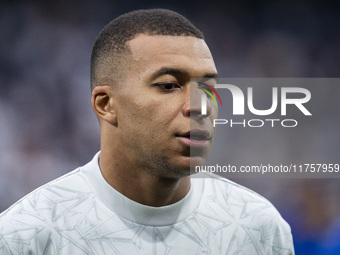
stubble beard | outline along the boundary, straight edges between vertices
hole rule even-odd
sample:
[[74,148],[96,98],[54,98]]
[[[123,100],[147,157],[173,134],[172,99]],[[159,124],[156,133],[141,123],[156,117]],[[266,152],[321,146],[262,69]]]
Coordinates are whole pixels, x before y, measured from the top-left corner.
[[148,159],[144,157],[146,163],[145,170],[147,171],[151,174],[159,178],[164,179],[179,179],[190,175],[190,166],[188,167],[184,166],[182,167],[174,165],[175,164],[171,162],[171,158],[169,156],[162,154],[164,155],[153,156]]

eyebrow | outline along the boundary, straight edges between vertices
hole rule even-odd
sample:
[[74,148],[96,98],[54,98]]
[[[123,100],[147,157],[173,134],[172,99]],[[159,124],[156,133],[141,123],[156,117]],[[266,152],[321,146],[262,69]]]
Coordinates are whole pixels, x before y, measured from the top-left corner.
[[[158,70],[152,75],[151,79],[154,79],[160,76],[170,74],[168,75],[179,76],[177,75],[184,76],[189,76],[189,73],[186,71],[181,69],[165,67],[163,67]],[[218,78],[218,74],[216,73],[208,73],[201,77],[193,77],[196,78],[215,79],[217,80]]]

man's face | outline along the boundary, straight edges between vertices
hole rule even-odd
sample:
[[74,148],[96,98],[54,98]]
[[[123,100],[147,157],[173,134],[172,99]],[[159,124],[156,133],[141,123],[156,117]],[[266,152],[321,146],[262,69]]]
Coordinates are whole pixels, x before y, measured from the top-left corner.
[[136,167],[145,167],[156,174],[169,177],[177,177],[189,174],[190,164],[204,164],[211,148],[214,134],[213,121],[217,116],[217,108],[208,102],[208,115],[202,116],[200,106],[202,90],[197,89],[197,84],[190,84],[190,78],[210,78],[218,75],[210,52],[204,40],[192,37],[178,36],[152,36],[141,34],[127,43],[132,53],[132,59],[125,73],[125,78],[122,85],[115,92],[116,107],[119,136],[121,140],[122,151],[132,162],[136,162]]

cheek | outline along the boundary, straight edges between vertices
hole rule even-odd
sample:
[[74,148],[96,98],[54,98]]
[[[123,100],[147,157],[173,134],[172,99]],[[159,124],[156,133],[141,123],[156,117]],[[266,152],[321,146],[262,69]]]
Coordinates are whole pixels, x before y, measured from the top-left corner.
[[145,102],[136,102],[132,103],[130,102],[124,107],[120,113],[121,127],[127,129],[132,129],[140,134],[143,133],[148,133],[154,131],[154,129],[159,127],[162,123],[162,119],[160,116],[159,107],[157,104],[153,104]]
[[211,115],[209,116],[212,121],[217,118],[218,114],[218,107],[216,107],[215,104],[212,108]]
[[134,105],[130,111],[134,117],[139,119],[144,122],[146,122],[152,126],[158,126],[162,125],[166,126],[170,124],[179,114],[179,109],[178,104],[174,99],[171,103],[169,100],[159,101],[154,100],[150,99],[148,101]]

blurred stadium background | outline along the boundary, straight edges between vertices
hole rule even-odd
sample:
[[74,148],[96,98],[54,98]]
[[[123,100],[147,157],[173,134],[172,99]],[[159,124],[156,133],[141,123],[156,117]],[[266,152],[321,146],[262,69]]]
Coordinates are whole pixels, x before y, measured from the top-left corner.
[[[92,45],[100,29],[116,16],[135,9],[144,8],[168,8],[179,12],[188,18],[205,33],[206,40],[213,54],[221,77],[340,77],[340,16],[338,1],[309,1],[305,0],[271,1],[267,0],[255,1],[248,0],[232,1],[166,1],[138,0],[42,1],[1,1],[0,6],[0,213],[21,197],[41,185],[89,161],[99,149],[99,127],[90,105],[89,63]],[[296,254],[318,255],[323,254],[340,254],[340,181],[336,179],[265,179],[258,178],[233,180],[252,189],[266,197],[276,206],[292,228]],[[338,137],[337,121],[329,131],[330,139]],[[280,141],[294,146],[299,144],[299,138],[288,141]],[[237,152],[243,152],[243,146],[232,142]],[[331,146],[325,154],[339,155]],[[242,157],[248,157],[252,151],[245,151]],[[333,91],[327,91],[338,100]]]

